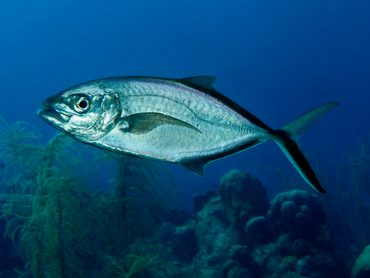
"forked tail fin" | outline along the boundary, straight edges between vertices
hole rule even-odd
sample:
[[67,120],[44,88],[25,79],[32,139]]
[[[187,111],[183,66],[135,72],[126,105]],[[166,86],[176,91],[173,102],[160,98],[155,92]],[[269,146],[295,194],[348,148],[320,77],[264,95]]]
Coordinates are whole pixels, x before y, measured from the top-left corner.
[[274,133],[276,137],[274,140],[284,153],[299,173],[308,184],[317,191],[323,193],[327,193],[320,184],[312,168],[300,149],[298,142],[299,137],[310,127],[324,116],[328,112],[339,104],[334,102],[332,102],[320,106],[311,110],[293,121],[280,129],[276,130]]

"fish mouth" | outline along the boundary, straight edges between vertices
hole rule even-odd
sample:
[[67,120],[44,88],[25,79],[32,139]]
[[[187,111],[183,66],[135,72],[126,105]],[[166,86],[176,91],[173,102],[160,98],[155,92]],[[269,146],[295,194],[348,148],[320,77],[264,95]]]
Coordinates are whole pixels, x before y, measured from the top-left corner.
[[54,126],[58,126],[69,121],[70,117],[70,116],[64,114],[58,111],[54,108],[53,104],[46,100],[41,105],[42,108],[37,111],[38,116],[39,116],[47,122]]

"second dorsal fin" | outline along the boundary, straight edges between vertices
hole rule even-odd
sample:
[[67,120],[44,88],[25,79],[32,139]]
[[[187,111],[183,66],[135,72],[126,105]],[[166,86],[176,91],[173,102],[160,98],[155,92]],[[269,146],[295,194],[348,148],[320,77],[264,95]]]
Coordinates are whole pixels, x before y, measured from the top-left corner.
[[214,90],[213,86],[212,88],[212,83],[217,79],[213,76],[198,76],[194,77],[190,77],[181,79],[181,80],[186,82],[187,83],[205,88],[207,89]]

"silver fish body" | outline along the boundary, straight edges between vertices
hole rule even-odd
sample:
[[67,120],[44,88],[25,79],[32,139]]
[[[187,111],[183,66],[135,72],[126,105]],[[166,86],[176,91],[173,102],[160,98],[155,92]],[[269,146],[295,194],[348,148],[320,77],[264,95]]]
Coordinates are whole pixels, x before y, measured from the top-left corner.
[[301,152],[294,138],[302,133],[323,115],[338,104],[329,103],[312,110],[276,132],[244,109],[212,88],[214,77],[204,76],[179,79],[169,79],[149,77],[117,77],[91,81],[66,90],[45,100],[42,105],[42,109],[38,111],[38,115],[53,126],[80,141],[94,146],[116,152],[124,153],[157,160],[176,163],[198,174],[203,176],[203,166],[209,162],[255,146],[267,140],[274,140],[284,152],[305,180],[318,191],[324,192],[309,164]]

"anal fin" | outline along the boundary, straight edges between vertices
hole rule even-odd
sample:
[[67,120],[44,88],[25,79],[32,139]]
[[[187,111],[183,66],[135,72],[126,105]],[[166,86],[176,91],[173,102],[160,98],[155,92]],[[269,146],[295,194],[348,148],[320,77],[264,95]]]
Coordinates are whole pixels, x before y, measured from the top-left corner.
[[209,162],[193,162],[189,163],[178,163],[178,165],[190,171],[199,176],[204,176],[204,166]]

